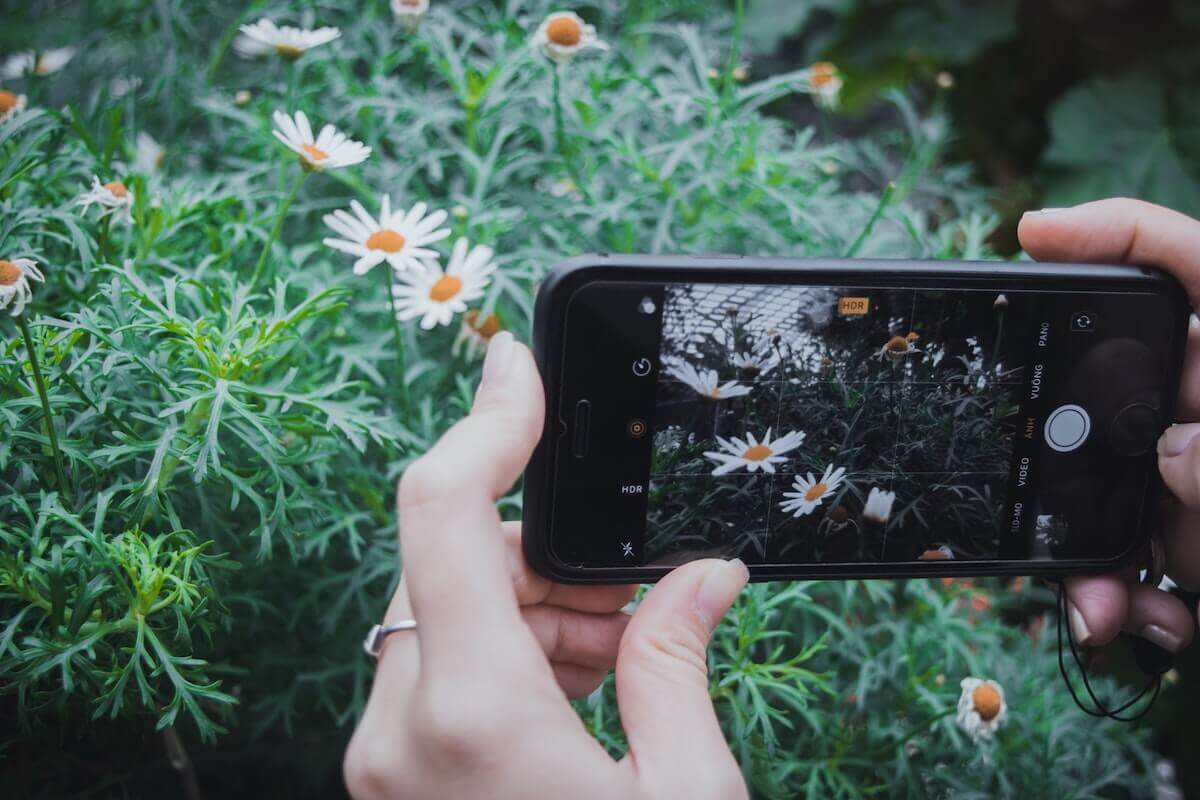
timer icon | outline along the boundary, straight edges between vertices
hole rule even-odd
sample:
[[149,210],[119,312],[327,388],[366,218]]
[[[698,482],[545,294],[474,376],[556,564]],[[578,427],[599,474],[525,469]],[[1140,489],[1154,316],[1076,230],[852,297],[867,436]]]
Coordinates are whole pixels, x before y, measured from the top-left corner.
[[648,359],[643,357],[634,361],[632,365],[632,371],[635,376],[640,377],[644,377],[650,373],[653,367],[652,362]]

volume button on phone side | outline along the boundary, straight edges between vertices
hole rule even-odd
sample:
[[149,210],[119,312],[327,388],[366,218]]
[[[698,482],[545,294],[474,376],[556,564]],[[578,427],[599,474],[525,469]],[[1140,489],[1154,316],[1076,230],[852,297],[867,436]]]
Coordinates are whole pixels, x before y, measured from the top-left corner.
[[584,458],[588,451],[590,423],[590,411],[591,405],[588,400],[579,400],[576,405],[574,417],[572,444],[572,452],[575,458]]

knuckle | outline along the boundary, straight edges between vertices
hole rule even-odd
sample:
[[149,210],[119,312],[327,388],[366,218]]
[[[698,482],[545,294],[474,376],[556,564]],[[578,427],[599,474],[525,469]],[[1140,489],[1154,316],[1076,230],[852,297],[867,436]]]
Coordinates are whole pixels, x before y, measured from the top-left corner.
[[503,742],[505,726],[504,718],[492,710],[493,702],[479,693],[456,684],[452,686],[430,683],[420,692],[411,709],[410,722],[413,735],[422,754],[434,763],[454,765],[459,768],[475,764],[494,753]]
[[463,485],[462,470],[446,464],[430,454],[426,454],[415,461],[407,468],[401,478],[397,492],[397,501],[400,508],[416,508],[441,501],[448,497],[452,497],[459,493]]
[[389,737],[364,735],[361,730],[352,739],[343,760],[343,778],[349,795],[356,800],[372,800],[403,795],[403,776],[408,772],[398,761],[401,757],[399,749]]
[[676,625],[657,627],[651,630],[636,632],[630,643],[630,653],[640,668],[645,668],[672,682],[683,683],[707,682],[707,670],[706,655],[707,637],[699,631],[697,625]]

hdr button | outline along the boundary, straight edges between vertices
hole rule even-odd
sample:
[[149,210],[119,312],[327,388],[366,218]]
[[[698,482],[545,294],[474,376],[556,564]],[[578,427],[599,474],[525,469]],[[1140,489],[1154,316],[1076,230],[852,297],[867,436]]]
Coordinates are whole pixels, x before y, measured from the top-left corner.
[[1055,409],[1047,418],[1044,428],[1044,433],[1047,444],[1054,450],[1060,452],[1071,452],[1081,446],[1086,440],[1090,432],[1091,420],[1086,410],[1079,405],[1067,404]]

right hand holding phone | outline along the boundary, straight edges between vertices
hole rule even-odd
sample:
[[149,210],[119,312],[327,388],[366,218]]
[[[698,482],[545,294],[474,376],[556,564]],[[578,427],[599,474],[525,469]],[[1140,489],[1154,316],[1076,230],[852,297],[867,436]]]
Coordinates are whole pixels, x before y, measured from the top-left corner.
[[[1174,275],[1186,289],[1193,308],[1200,307],[1200,221],[1180,213],[1139,200],[1116,198],[1060,209],[1046,209],[1025,214],[1017,230],[1023,248],[1038,260],[1136,264],[1157,267]],[[1177,408],[1178,422],[1165,432],[1158,444],[1159,467],[1165,484],[1174,496],[1164,537],[1167,575],[1186,591],[1200,591],[1200,326],[1192,316]],[[1170,652],[1178,652],[1192,640],[1196,625],[1192,610],[1176,597],[1153,586],[1139,584],[1134,568],[1113,575],[1073,577],[1067,580],[1069,622],[1076,640],[1083,645],[1103,645],[1123,630],[1140,636]]]

